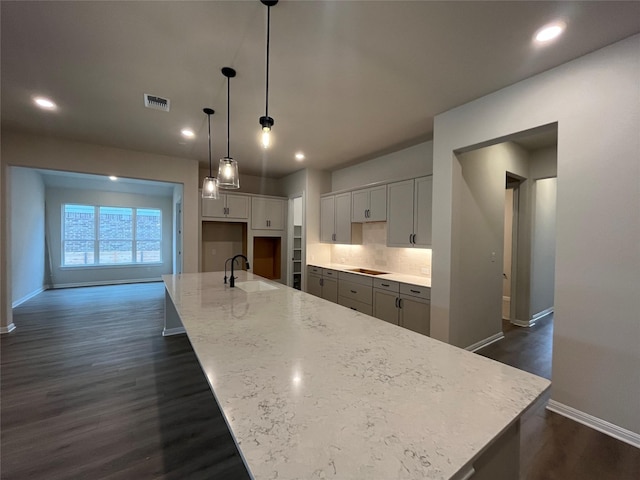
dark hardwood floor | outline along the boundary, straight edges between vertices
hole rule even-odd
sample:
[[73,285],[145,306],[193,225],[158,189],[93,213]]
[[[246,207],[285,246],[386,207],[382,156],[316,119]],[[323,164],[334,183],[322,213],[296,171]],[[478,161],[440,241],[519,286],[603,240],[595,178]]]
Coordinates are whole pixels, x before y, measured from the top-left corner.
[[[546,401],[541,403],[524,415],[521,430],[521,478],[529,480],[640,480],[640,450],[625,443],[545,409]],[[482,349],[478,353],[487,357],[546,378],[551,379],[551,366],[553,323],[553,315],[543,319],[531,328],[524,328],[513,326],[507,321],[503,321],[504,339]]]
[[164,294],[163,283],[141,284],[46,291],[13,311],[16,331],[1,338],[1,478],[7,480],[30,479],[248,479],[248,475],[186,336],[162,337]]
[[[7,480],[32,479],[227,479],[232,480],[249,478],[232,439],[186,336],[162,337],[164,288],[162,283],[142,284],[46,291],[14,310],[15,332],[1,337],[0,390],[1,411],[0,436],[0,478]],[[529,480],[640,479],[640,450],[548,411],[541,405],[528,413],[523,421],[521,453],[522,478]],[[552,318],[529,329],[522,329],[505,324],[505,339],[484,349],[481,354],[546,377],[550,377]]]

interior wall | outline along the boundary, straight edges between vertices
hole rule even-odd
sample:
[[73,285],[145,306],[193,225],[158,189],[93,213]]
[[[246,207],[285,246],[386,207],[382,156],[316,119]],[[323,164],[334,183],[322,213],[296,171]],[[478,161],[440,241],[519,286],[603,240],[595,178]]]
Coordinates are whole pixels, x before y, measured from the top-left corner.
[[530,306],[531,318],[554,307],[556,221],[556,203],[557,181],[556,177],[536,180],[534,185],[535,199],[533,221],[534,221],[531,257],[531,285]]
[[12,307],[16,306],[42,291],[46,287],[45,270],[45,189],[42,176],[34,170],[22,168],[12,168],[10,173],[12,182],[11,197],[11,218],[13,219],[11,229],[11,262],[13,267],[12,284]]
[[[239,167],[240,184],[240,188],[233,191],[239,193],[248,193],[264,195],[279,196],[284,196],[281,180],[277,179],[243,174],[241,164]],[[199,168],[199,186],[201,187],[204,179],[209,173],[208,168]],[[215,177],[217,174],[217,162],[214,166],[216,170],[213,172]]]
[[[77,189],[48,188],[45,189],[47,225],[47,236],[52,268],[51,274],[53,286],[58,288],[62,287],[96,285],[118,282],[152,280],[159,280],[161,275],[173,273],[173,209],[172,202],[174,197],[146,196],[127,193]],[[85,205],[99,205],[123,207],[158,208],[162,210],[162,265],[103,266],[85,267],[79,268],[62,266],[62,208],[65,203]]]
[[[247,243],[246,234],[247,228],[245,223],[219,222],[214,222],[206,221],[202,223],[202,272],[220,271],[224,271],[225,267],[225,261],[237,254],[247,252],[246,241]],[[243,269],[244,264],[239,262]],[[230,264],[226,267],[230,270]]]
[[[464,300],[455,304],[456,314],[466,319],[464,326],[455,332],[458,346],[467,347],[502,332],[502,288],[503,258],[505,178],[508,172],[524,178],[528,177],[529,153],[515,143],[507,142],[457,155],[462,169],[462,181],[457,196],[459,204],[456,221],[459,226],[460,241],[453,254],[454,260],[465,275],[460,277],[457,285],[464,294]],[[518,275],[518,305],[528,312],[528,283],[521,285],[521,279],[528,279],[530,253],[526,235],[521,235],[518,245]],[[520,186],[521,192],[526,194],[529,183],[525,180]],[[527,203],[520,203],[520,211],[527,211]],[[527,221],[519,221],[519,228],[524,227]]]
[[640,172],[638,132],[640,128],[640,35],[636,35],[439,115],[435,119],[434,132],[433,285],[431,293],[431,335],[457,345],[470,320],[454,307],[466,301],[466,292],[459,282],[468,274],[453,259],[463,240],[456,230],[455,219],[462,213],[454,195],[462,175],[454,151],[545,125],[558,122],[558,168],[556,259],[555,314],[551,396],[553,400],[640,435],[640,417],[637,413],[637,400],[640,396],[640,377],[637,373],[640,362],[640,323],[637,319],[640,308],[640,256],[637,246],[640,240]]
[[428,141],[423,143],[344,168],[336,170],[331,173],[331,191],[351,189],[377,182],[399,180],[433,174],[433,141]]
[[11,253],[6,234],[11,213],[7,205],[10,193],[5,170],[10,166],[17,166],[66,171],[152,180],[182,184],[184,188],[183,207],[183,263],[185,272],[198,272],[199,229],[198,220],[198,164],[196,160],[152,154],[59,139],[51,137],[31,135],[2,129],[1,138],[1,161],[3,172],[0,195],[2,199],[2,222],[4,235],[0,237],[0,264],[2,264],[2,281],[0,330],[12,324],[11,298],[11,288],[12,268],[10,260]]

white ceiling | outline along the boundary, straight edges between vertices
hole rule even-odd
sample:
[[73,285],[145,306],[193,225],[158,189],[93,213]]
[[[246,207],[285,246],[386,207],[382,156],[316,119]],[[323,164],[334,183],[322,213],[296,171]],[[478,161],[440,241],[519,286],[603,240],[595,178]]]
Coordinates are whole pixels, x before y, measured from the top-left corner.
[[[2,127],[112,146],[207,161],[206,105],[216,109],[212,122],[215,160],[226,151],[226,81],[219,69],[231,65],[239,72],[231,84],[231,155],[239,161],[241,172],[278,178],[303,167],[333,169],[430,138],[435,115],[631,35],[640,32],[640,2],[556,2],[282,1],[272,9],[270,115],[275,119],[273,147],[265,152],[259,145],[259,118],[264,112],[265,40],[266,8],[258,1],[169,2],[1,2]],[[563,38],[543,49],[532,45],[532,36],[541,25],[560,18],[569,25]],[[143,108],[144,92],[170,98],[171,113]],[[32,97],[37,94],[51,96],[60,107],[56,112],[40,111],[32,105]],[[194,141],[183,140],[178,131],[188,125],[197,132]],[[298,149],[305,152],[307,159],[301,163],[292,158]]]

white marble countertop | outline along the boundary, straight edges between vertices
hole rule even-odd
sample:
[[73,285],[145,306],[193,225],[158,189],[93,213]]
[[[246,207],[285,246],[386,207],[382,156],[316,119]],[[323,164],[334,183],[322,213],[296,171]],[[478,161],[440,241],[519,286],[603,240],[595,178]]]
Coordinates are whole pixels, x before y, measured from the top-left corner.
[[[414,478],[447,479],[457,475],[528,408],[551,385],[549,381],[274,282],[263,280],[277,288],[269,291],[250,293],[223,285],[221,272],[196,274],[164,275],[163,279],[211,387],[251,474],[256,479],[309,479],[320,478],[389,480]],[[242,270],[237,282],[262,278]]]
[[[431,288],[431,278],[427,277],[397,273],[391,272],[379,275],[371,275],[350,271],[353,269],[361,268],[363,267],[342,264],[313,262],[308,264],[308,266],[314,266],[361,275],[370,277],[383,279],[421,286]],[[372,268],[372,270],[379,270],[376,268]]]

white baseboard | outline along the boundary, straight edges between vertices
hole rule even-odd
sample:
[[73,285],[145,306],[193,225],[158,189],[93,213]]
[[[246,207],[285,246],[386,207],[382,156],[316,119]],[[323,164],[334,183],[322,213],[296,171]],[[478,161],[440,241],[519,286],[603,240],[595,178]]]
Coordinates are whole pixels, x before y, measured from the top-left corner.
[[13,323],[12,323],[7,326],[0,326],[0,334],[7,334],[15,330],[16,328],[15,324]]
[[547,405],[547,409],[582,424],[629,444],[640,449],[640,434],[633,432],[601,419],[558,402],[550,399]]
[[183,327],[177,327],[168,329],[167,328],[163,329],[162,335],[166,337],[167,336],[171,336],[181,334],[185,334],[186,332],[185,328]]
[[40,287],[40,288],[19,299],[12,303],[12,308],[16,308],[17,307],[28,300],[43,292],[46,288],[44,287]]
[[553,306],[535,314],[527,321],[515,319],[510,320],[510,323],[517,326],[526,328],[531,327],[536,324],[537,321],[555,312]]
[[471,345],[464,349],[472,352],[476,352],[478,350],[498,341],[504,338],[503,332],[500,332],[493,335]]
[[554,307],[552,306],[533,315],[531,319],[534,322],[544,317],[553,313],[554,311]]
[[81,287],[100,286],[111,285],[128,284],[139,283],[158,282],[162,281],[161,277],[154,277],[152,278],[118,280],[97,281],[87,282],[70,283],[62,284],[54,284],[52,288],[56,289],[69,288]]

